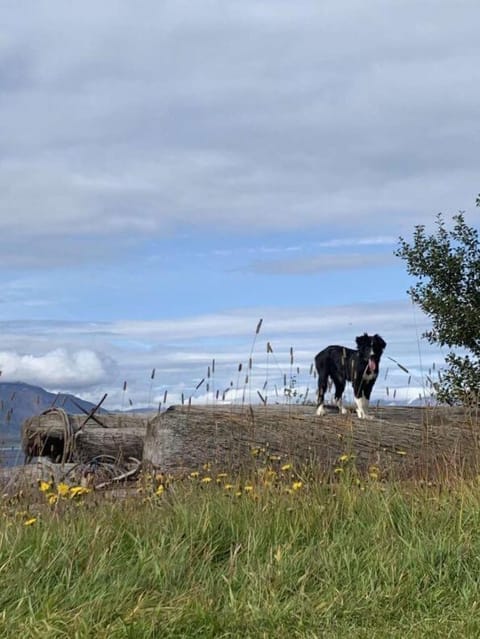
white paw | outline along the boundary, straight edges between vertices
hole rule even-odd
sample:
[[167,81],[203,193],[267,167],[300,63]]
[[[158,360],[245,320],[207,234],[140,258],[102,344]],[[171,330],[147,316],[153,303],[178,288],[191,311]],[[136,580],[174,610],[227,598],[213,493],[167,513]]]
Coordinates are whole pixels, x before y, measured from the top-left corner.
[[325,410],[323,405],[319,405],[316,411],[316,415],[319,416],[324,416],[325,414]]
[[362,411],[357,410],[357,415],[359,419],[372,420],[373,420],[373,417],[370,415]]
[[359,397],[361,398],[355,398],[357,416],[361,419],[369,419],[369,418],[366,411],[368,407],[368,403],[370,402],[363,397]]

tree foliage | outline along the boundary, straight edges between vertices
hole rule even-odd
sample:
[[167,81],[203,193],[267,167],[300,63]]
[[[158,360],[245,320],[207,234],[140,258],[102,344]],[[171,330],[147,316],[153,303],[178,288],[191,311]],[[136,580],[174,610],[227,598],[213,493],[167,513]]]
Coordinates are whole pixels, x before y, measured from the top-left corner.
[[[480,397],[480,242],[478,230],[466,224],[464,214],[460,212],[452,217],[453,225],[449,230],[441,213],[436,216],[437,232],[428,236],[424,225],[416,225],[411,245],[401,237],[395,254],[406,261],[408,273],[418,280],[408,291],[411,298],[432,320],[432,328],[423,335],[429,342],[449,347],[450,351],[446,357],[446,367],[436,384],[438,399],[450,403],[478,401]],[[480,194],[476,203],[480,207]]]

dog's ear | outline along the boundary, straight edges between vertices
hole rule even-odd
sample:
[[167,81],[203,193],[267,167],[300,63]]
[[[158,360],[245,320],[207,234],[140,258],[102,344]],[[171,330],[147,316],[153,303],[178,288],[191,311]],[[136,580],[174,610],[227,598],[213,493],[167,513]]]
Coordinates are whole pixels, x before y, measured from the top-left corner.
[[357,336],[356,339],[356,343],[358,348],[360,348],[362,344],[366,344],[368,343],[370,339],[367,333],[366,332],[361,336]]
[[387,344],[386,343],[380,335],[376,334],[374,336],[374,342],[377,348],[382,351],[384,350]]

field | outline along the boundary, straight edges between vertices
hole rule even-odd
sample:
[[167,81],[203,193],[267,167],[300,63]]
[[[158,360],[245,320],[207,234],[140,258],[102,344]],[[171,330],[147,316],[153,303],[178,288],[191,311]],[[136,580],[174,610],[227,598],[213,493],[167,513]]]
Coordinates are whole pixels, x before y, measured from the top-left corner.
[[[397,429],[399,436],[412,431],[412,414],[403,413],[406,429],[386,411],[369,425],[349,417],[320,420],[342,446],[328,454],[329,468],[293,456],[295,448],[278,455],[257,445],[249,447],[254,467],[239,469],[208,462],[178,476],[146,471],[129,490],[91,491],[87,488],[47,481],[1,499],[0,589],[0,633],[2,637],[312,637],[476,637],[480,635],[480,483],[474,468],[477,422],[471,412],[428,413],[431,438],[423,441],[423,449],[414,451],[415,440],[404,439],[380,464],[356,454],[355,443],[363,429],[382,429],[383,436]],[[411,466],[382,467],[390,459],[405,462],[416,454]],[[432,444],[443,451],[441,463],[432,464]],[[463,464],[459,450],[470,451],[468,464]],[[439,432],[445,432],[446,445],[441,448]],[[425,433],[424,413],[418,429]],[[397,469],[416,471],[401,475]]]

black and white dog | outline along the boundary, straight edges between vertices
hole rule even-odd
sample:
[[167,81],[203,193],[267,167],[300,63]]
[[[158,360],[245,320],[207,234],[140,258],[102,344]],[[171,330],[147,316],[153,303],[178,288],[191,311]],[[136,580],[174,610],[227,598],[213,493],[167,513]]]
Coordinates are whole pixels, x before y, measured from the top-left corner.
[[315,358],[315,365],[318,376],[318,399],[316,415],[321,416],[325,414],[324,397],[327,387],[329,378],[331,378],[335,386],[335,401],[341,413],[346,414],[346,410],[342,404],[342,397],[347,381],[352,383],[358,418],[364,419],[368,418],[367,409],[371,393],[379,372],[379,364],[382,353],[386,346],[386,342],[377,334],[371,336],[366,333],[356,338],[357,350],[335,345],[329,346],[317,354]]

